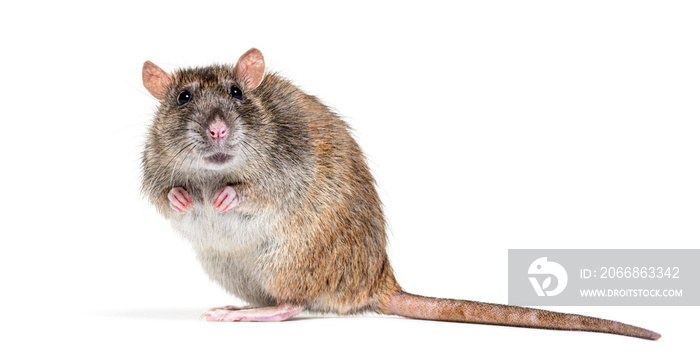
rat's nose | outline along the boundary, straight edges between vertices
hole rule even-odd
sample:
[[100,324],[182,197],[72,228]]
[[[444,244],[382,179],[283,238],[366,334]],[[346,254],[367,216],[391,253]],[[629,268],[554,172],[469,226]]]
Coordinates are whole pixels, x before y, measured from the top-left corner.
[[209,125],[209,134],[211,138],[215,140],[217,139],[221,139],[225,138],[228,132],[228,129],[225,123],[219,120],[218,120]]

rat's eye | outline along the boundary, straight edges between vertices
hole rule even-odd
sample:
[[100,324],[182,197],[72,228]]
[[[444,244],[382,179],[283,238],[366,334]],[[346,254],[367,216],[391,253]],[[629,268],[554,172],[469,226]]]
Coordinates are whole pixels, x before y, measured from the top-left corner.
[[238,99],[238,100],[242,100],[242,92],[239,88],[234,85],[230,87],[229,92],[232,97]]
[[180,106],[187,104],[191,99],[191,94],[189,91],[185,90],[183,90],[178,96],[177,101]]

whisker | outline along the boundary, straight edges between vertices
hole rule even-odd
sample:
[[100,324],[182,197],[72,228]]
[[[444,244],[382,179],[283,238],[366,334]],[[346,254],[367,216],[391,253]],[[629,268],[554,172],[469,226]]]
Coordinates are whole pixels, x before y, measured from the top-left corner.
[[186,131],[190,131],[198,134],[199,133],[197,130],[188,128],[183,128],[181,129],[177,129],[173,130],[163,133],[163,135],[168,135],[172,134]]
[[272,169],[272,167],[270,163],[258,149],[247,141],[243,139],[241,139],[241,145],[245,147],[246,149],[250,150],[259,156],[260,157],[256,159],[252,159],[252,161],[254,161],[263,164],[261,165],[267,168]]
[[[185,154],[185,158],[180,159],[180,164],[182,161],[186,159],[187,155],[197,146],[193,143],[189,143],[188,147],[183,148],[178,154],[187,149],[189,151]],[[177,168],[177,163],[173,166],[171,175],[170,184],[171,188],[175,187],[174,184],[174,178],[175,172]]]
[[178,152],[170,159],[168,163],[166,163],[165,167],[169,166],[172,161],[185,150],[191,146],[194,145],[194,142],[190,142]]

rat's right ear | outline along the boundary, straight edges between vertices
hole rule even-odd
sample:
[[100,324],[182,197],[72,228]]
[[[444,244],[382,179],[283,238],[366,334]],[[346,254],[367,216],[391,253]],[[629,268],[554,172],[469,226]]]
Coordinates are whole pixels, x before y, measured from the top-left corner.
[[142,73],[143,83],[145,87],[156,99],[160,100],[164,99],[167,91],[171,84],[172,80],[170,75],[152,62],[146,61],[143,66]]

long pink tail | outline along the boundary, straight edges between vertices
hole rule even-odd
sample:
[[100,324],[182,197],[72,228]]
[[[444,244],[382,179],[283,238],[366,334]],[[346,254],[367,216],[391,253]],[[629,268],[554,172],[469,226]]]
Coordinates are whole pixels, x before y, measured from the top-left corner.
[[424,297],[403,292],[398,292],[390,297],[385,304],[388,313],[416,319],[486,324],[560,330],[572,330],[611,333],[653,340],[662,337],[658,333],[638,327],[614,321],[573,314],[568,314],[536,309],[471,301]]

